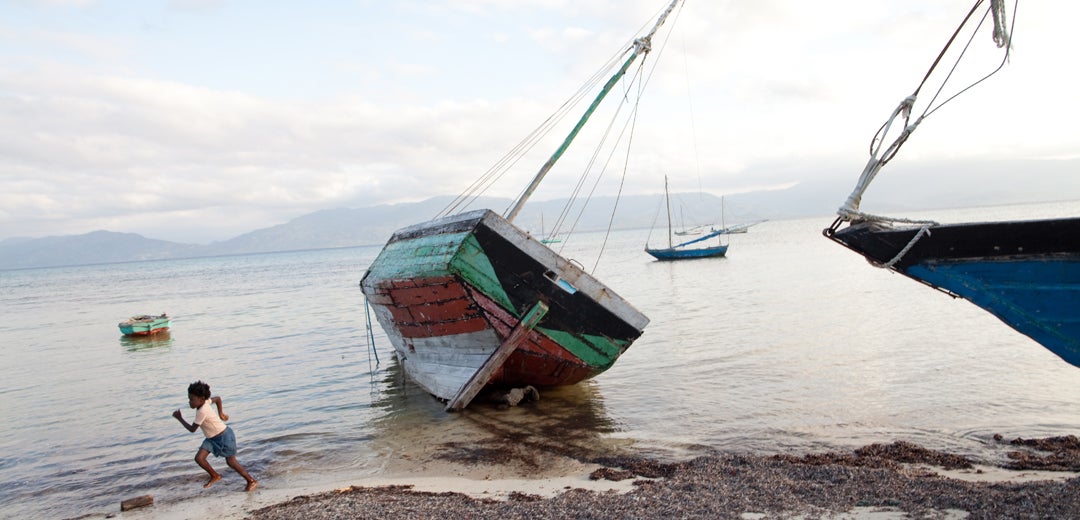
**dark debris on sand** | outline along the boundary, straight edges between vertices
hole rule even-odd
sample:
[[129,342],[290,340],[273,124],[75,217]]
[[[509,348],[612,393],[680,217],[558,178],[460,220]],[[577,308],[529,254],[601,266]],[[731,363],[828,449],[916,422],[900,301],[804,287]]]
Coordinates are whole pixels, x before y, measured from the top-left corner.
[[[900,442],[886,445],[874,444],[851,452],[796,456],[768,456],[721,454],[704,456],[681,462],[667,463],[636,457],[614,457],[593,460],[607,469],[593,473],[593,478],[636,478],[633,491],[622,493],[570,489],[551,499],[525,493],[513,493],[507,500],[475,499],[460,493],[415,492],[410,486],[362,487],[302,497],[251,512],[251,520],[367,518],[455,518],[490,519],[523,518],[588,519],[665,518],[742,518],[746,512],[773,518],[821,518],[848,512],[857,507],[880,508],[904,512],[912,518],[942,518],[947,510],[966,511],[972,519],[1022,518],[1080,518],[1080,479],[1018,483],[971,482],[943,477],[927,469],[926,465],[948,468],[971,468],[971,462],[959,456],[931,451],[910,443]],[[1046,446],[1021,443],[1021,447],[1080,455],[1080,446],[1048,440]]]
[[[1019,438],[1009,441],[1010,445],[1030,448],[1046,455],[1043,455],[1026,450],[1010,451],[1008,455],[1010,462],[1004,466],[1009,469],[1016,469],[1020,470],[1031,469],[1051,471],[1080,471],[1080,439],[1072,435],[1053,437],[1038,439],[1027,439]],[[994,439],[1000,442],[1004,439],[997,434]]]

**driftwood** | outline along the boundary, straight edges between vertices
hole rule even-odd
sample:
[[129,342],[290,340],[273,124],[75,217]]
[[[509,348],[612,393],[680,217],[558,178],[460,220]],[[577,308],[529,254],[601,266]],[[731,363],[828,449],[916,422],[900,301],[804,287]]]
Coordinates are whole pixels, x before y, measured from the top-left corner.
[[144,495],[142,496],[132,498],[122,501],[121,506],[121,511],[126,511],[142,507],[148,506],[153,504],[153,495]]

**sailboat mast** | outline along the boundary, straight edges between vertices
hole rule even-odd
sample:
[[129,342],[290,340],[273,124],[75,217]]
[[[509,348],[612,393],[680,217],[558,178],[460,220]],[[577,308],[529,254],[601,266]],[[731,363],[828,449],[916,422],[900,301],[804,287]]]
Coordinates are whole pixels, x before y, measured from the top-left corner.
[[667,211],[668,231],[668,248],[671,249],[673,241],[672,238],[671,211],[670,210],[670,200],[668,188],[668,179],[665,174],[665,199]]
[[647,54],[651,49],[651,38],[673,10],[680,0],[674,0],[662,14],[648,34],[635,40],[633,46],[633,51],[621,67],[607,82],[573,129],[560,146],[542,167],[505,218],[512,222],[539,184],[556,162],[563,154],[600,103],[614,86],[625,74],[629,67],[640,54]]
[[[724,196],[721,196],[721,229],[727,231],[725,220],[725,211]],[[718,243],[723,242],[719,238],[718,234]]]

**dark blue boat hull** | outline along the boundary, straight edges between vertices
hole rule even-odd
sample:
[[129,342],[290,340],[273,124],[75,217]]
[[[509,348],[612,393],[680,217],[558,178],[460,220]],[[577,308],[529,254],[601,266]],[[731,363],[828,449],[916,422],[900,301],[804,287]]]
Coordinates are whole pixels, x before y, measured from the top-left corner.
[[915,239],[918,228],[895,229],[871,223],[859,223],[840,230],[834,227],[826,230],[826,236],[865,256],[870,262],[881,265],[893,262],[891,268],[925,284],[970,301],[994,315],[1016,330],[1030,337],[1072,365],[1080,367],[1080,219],[1055,219],[1049,220],[931,226],[928,234]]
[[1080,367],[1080,257],[1069,258],[983,260],[920,263],[907,268],[908,275],[937,287],[941,287],[985,309],[1018,331],[1032,338],[1071,364]]
[[692,249],[652,249],[646,248],[646,252],[659,260],[673,260],[703,258],[720,257],[725,255],[728,248],[727,244],[713,247]]

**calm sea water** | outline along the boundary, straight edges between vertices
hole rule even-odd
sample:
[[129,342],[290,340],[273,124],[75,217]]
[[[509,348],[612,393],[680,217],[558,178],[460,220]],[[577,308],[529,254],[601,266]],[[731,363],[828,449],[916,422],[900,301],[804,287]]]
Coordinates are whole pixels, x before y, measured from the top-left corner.
[[[186,406],[186,384],[202,378],[222,397],[240,446],[239,459],[268,487],[377,475],[392,457],[407,456],[410,447],[441,442],[470,418],[470,412],[452,415],[401,376],[383,332],[375,325],[373,350],[368,338],[359,278],[379,247],[0,272],[0,511],[3,517],[66,517],[116,510],[119,501],[150,492],[161,503],[197,494],[204,477],[192,460],[202,435],[187,433],[169,414]],[[1004,450],[989,440],[994,435],[1033,437],[1080,432],[1080,371],[974,306],[877,268],[820,235],[827,218],[766,222],[732,238],[728,258],[656,263],[642,251],[648,230],[615,232],[595,274],[653,319],[645,334],[609,372],[579,386],[547,392],[538,403],[502,413],[511,421],[563,421],[560,428],[535,427],[535,435],[622,443],[658,457],[683,457],[709,450],[791,453],[906,440],[987,460],[1002,458]],[[1080,202],[932,213],[943,221],[1080,215]],[[164,312],[174,317],[171,335],[143,341],[121,338],[115,323],[131,315]],[[582,235],[565,244],[563,254],[592,267],[599,235]],[[225,484],[239,489],[243,483],[214,458],[226,478]]]

